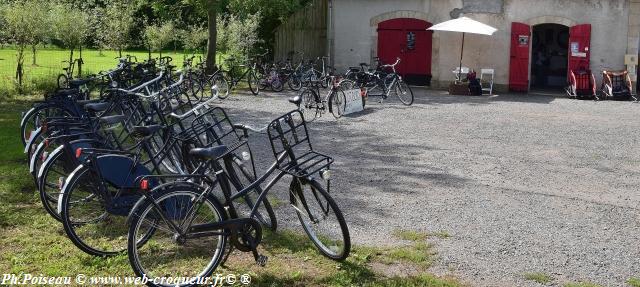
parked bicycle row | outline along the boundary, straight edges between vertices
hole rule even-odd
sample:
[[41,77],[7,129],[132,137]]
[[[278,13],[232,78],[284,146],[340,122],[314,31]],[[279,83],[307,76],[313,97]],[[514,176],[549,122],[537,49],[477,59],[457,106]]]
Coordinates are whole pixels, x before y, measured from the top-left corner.
[[[343,260],[349,255],[350,243],[349,231],[342,213],[330,195],[332,157],[313,150],[304,115],[299,109],[286,113],[260,129],[233,122],[224,109],[214,106],[214,100],[227,96],[235,80],[225,87],[222,80],[214,81],[215,75],[206,75],[201,64],[188,59],[181,70],[175,71],[170,58],[155,59],[138,63],[134,58],[120,59],[117,68],[85,79],[68,79],[57,92],[49,94],[24,114],[21,123],[21,136],[29,162],[29,170],[37,187],[44,210],[61,223],[68,238],[81,250],[91,255],[106,257],[126,252],[131,266],[137,276],[149,278],[167,277],[200,278],[211,275],[228,257],[234,249],[252,253],[257,264],[264,265],[268,259],[258,251],[264,228],[276,231],[278,223],[267,195],[280,179],[289,178],[288,200],[305,232],[321,253],[332,260]],[[255,136],[265,136],[274,157],[271,166],[260,174],[256,172],[253,153],[247,139]],[[190,286],[193,281],[180,286]]]

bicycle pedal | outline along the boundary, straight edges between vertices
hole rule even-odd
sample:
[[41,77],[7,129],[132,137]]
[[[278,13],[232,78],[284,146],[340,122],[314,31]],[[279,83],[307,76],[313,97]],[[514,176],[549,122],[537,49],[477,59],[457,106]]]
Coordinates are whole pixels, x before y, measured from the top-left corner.
[[256,260],[256,264],[260,266],[261,267],[265,267],[267,263],[268,259],[268,257],[263,255],[259,255],[257,259]]

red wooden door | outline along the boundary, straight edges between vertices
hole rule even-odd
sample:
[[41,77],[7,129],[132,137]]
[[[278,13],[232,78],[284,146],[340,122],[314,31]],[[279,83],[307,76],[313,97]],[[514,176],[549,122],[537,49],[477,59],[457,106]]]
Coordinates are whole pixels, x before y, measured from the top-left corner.
[[523,23],[513,22],[511,29],[511,43],[509,77],[509,89],[512,91],[527,92],[529,88],[529,66],[531,31],[531,27],[528,25]]
[[576,26],[570,27],[569,43],[568,48],[569,61],[568,66],[568,74],[570,71],[585,70],[590,70],[590,48],[591,24],[582,24]]
[[393,64],[397,58],[401,59],[400,65],[396,66],[396,71],[404,77],[407,81],[419,84],[431,77],[432,31],[425,30],[431,26],[431,23],[422,20],[407,18],[398,18],[389,20],[379,23],[378,28],[378,56],[384,64]]

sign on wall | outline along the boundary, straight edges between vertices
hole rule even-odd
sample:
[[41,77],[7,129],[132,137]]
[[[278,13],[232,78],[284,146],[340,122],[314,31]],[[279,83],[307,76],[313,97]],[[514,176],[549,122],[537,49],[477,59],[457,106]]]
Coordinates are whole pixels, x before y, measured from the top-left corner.
[[344,115],[347,115],[353,113],[359,112],[364,110],[361,93],[360,89],[351,89],[353,90],[349,90],[345,91],[346,103]]

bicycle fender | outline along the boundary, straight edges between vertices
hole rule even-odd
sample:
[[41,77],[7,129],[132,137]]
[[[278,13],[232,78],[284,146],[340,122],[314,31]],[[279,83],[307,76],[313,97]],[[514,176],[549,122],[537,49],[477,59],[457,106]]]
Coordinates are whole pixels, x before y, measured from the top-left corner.
[[[25,122],[28,117],[34,112],[36,108],[39,108],[39,106],[35,106],[37,107],[33,107],[26,112],[24,114],[22,118],[20,123],[20,127],[22,127],[26,124]],[[24,136],[23,134],[22,136]]]
[[65,180],[65,181],[59,195],[57,205],[57,211],[60,215],[62,212],[62,199],[66,193],[68,193],[69,184],[71,179],[75,177],[77,173],[84,169],[84,165],[80,164]]
[[39,152],[40,151],[45,148],[45,143],[44,141],[40,143],[39,143],[37,147],[29,160],[29,172],[33,175],[35,175],[35,169],[36,161],[37,157],[36,156]]
[[34,131],[32,132],[30,137],[25,146],[24,151],[25,154],[28,153],[30,147],[33,143],[36,137],[38,137],[35,135],[39,135],[41,132],[41,127],[39,127]]
[[42,178],[44,171],[43,167],[47,166],[52,159],[53,158],[55,158],[55,155],[62,152],[64,147],[62,144],[61,146],[57,147],[54,151],[53,150],[47,159],[46,159],[42,165],[42,167],[38,171],[37,178],[40,180]]

